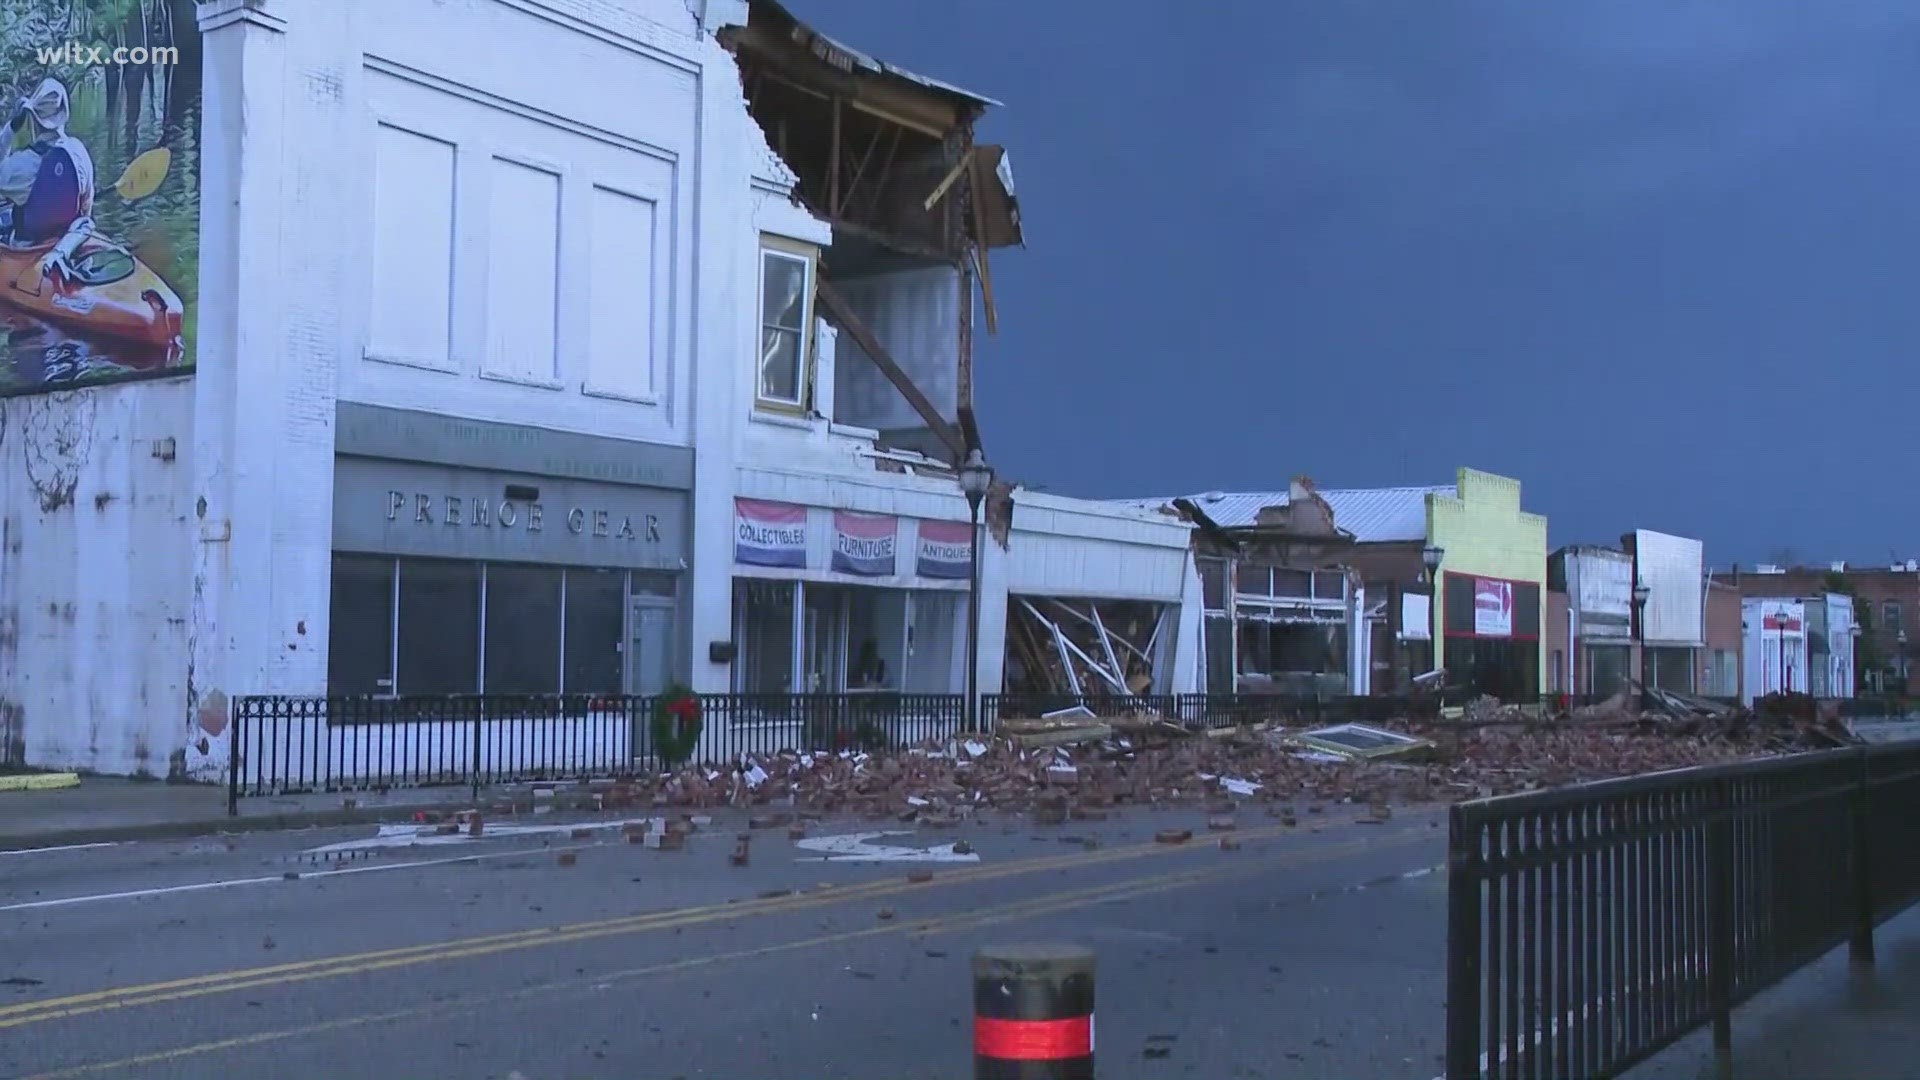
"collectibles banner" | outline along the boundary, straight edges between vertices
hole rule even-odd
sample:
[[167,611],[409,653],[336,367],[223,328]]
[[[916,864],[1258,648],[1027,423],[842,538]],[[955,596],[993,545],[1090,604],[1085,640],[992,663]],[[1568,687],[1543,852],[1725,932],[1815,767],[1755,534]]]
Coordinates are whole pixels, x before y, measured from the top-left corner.
[[735,559],[738,564],[802,569],[806,567],[807,507],[736,497],[736,546]]

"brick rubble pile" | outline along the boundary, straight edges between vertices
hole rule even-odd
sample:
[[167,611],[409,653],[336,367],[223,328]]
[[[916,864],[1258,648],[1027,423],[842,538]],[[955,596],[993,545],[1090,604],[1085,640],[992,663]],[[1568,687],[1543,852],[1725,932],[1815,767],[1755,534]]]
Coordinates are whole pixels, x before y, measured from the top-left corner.
[[979,736],[922,747],[864,752],[787,752],[746,757],[734,766],[701,766],[619,782],[605,795],[606,805],[662,808],[763,807],[869,815],[940,826],[987,812],[1028,812],[1040,817],[1086,817],[1124,806],[1203,806],[1230,800],[1290,804],[1443,802],[1751,757],[1774,749],[1756,741],[1730,739],[1720,733],[1680,734],[1643,724],[1553,721],[1525,724],[1383,725],[1427,741],[1421,753],[1355,761],[1303,748],[1278,729],[1245,729],[1209,735],[1167,733],[1167,726],[1057,746],[1021,746],[1011,739]]

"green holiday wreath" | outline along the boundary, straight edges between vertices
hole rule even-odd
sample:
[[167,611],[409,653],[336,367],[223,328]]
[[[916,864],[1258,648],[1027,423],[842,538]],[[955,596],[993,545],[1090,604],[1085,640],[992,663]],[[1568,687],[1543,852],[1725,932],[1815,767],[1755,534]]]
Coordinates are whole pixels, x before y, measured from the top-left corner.
[[675,683],[653,700],[651,722],[651,736],[656,753],[667,768],[677,767],[690,758],[698,743],[702,730],[702,722],[699,699],[689,688]]

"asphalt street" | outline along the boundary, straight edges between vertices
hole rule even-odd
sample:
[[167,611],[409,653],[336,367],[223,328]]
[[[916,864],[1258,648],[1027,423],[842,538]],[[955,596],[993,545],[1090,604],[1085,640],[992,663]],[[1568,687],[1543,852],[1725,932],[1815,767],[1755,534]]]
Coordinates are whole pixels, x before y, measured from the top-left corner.
[[[875,837],[886,825],[817,821],[802,844],[779,829],[753,831],[744,868],[729,859],[745,821],[718,814],[678,853],[628,843],[615,827],[577,836],[569,823],[523,818],[541,831],[467,839],[368,827],[0,855],[0,1077],[508,1078],[725,1077],[731,1080],[964,1080],[971,1075],[969,955],[979,946],[1032,939],[1087,944],[1099,954],[1097,1044],[1101,1077],[1431,1078],[1439,1071],[1444,989],[1444,831],[1437,813],[1402,810],[1386,823],[1360,823],[1335,806],[1288,823],[1243,811],[1232,832],[1208,833],[1203,816],[1143,813],[1039,829],[1016,821]],[[1186,844],[1155,842],[1162,828],[1191,828]]]

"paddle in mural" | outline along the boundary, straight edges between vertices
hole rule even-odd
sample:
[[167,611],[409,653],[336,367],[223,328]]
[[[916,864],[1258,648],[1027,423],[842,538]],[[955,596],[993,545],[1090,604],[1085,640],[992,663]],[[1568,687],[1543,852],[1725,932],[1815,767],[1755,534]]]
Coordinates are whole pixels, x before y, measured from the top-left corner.
[[198,256],[201,53],[194,0],[0,0],[0,101],[6,125],[0,132],[0,395],[63,389],[145,375],[189,371],[194,362]]

